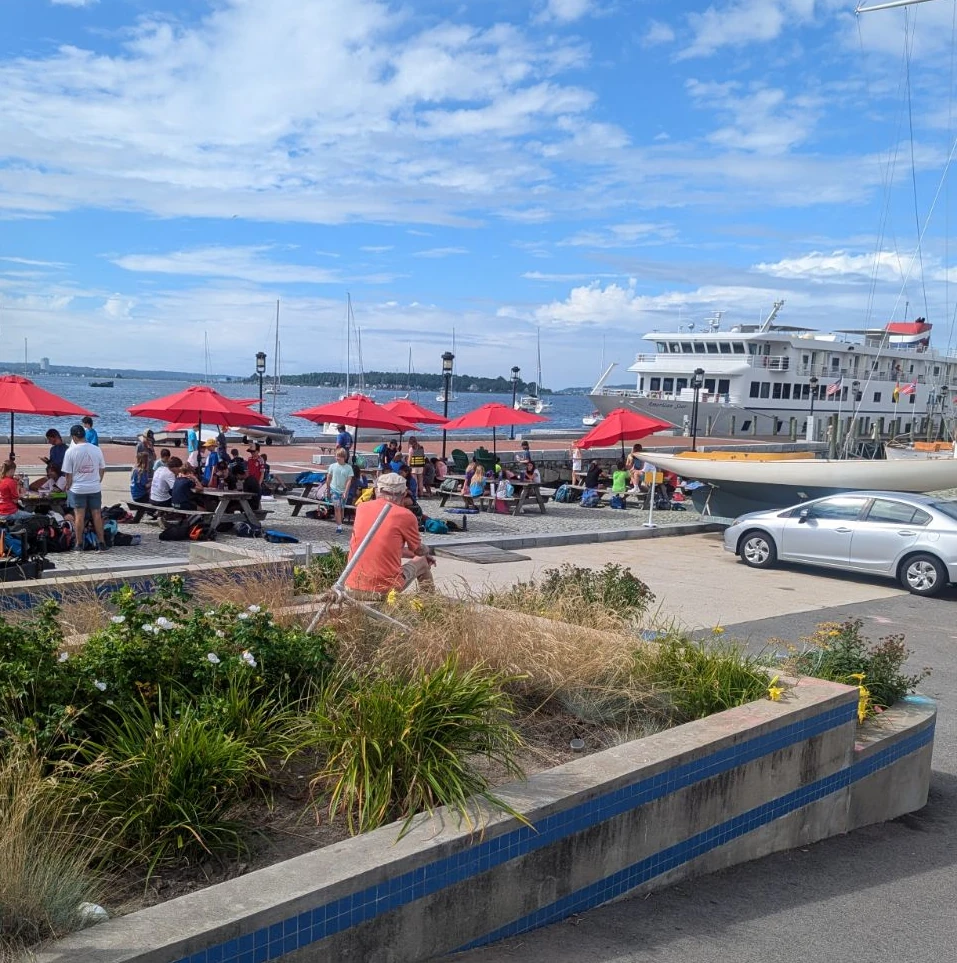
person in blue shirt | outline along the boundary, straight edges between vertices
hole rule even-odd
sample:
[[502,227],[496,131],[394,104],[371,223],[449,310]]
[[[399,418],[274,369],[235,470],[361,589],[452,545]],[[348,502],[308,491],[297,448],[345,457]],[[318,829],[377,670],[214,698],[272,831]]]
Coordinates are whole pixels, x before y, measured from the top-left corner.
[[341,424],[337,426],[336,449],[346,449],[347,455],[351,454],[351,449],[353,445],[353,436],[346,429],[345,425]]
[[190,428],[187,432],[187,449],[188,455],[199,451],[199,425],[197,424]]
[[40,458],[45,464],[54,466],[58,469],[61,469],[67,448],[60,433],[55,429],[49,429],[45,436],[51,447],[48,458]]
[[214,471],[217,465],[221,461],[218,450],[217,442],[213,439],[208,439],[204,444],[207,454],[202,476],[203,483],[207,486],[211,485]]
[[93,425],[93,418],[86,416],[81,419],[81,422],[85,430],[85,439],[86,443],[99,447],[98,434]]

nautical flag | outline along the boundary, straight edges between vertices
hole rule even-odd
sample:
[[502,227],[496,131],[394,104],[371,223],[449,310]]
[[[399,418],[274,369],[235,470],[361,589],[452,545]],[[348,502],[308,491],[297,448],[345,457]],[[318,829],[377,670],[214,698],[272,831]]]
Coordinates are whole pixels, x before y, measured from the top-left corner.
[[840,392],[842,386],[843,376],[841,376],[836,382],[828,386],[826,390],[826,397],[829,398]]
[[899,394],[904,395],[910,395],[915,393],[917,388],[917,383],[916,381],[899,388]]

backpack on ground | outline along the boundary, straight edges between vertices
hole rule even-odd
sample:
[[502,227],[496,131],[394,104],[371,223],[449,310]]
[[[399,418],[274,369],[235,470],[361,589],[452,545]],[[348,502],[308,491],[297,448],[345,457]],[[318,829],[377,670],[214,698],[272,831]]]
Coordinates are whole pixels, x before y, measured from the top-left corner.
[[425,532],[432,534],[449,534],[449,526],[445,521],[433,518],[426,518],[424,525]]
[[554,502],[565,503],[570,503],[574,502],[578,499],[579,493],[568,484],[563,482],[556,491],[554,497]]
[[447,478],[439,485],[438,491],[444,493],[454,493],[460,490],[461,484],[458,480]]
[[72,521],[65,519],[56,528],[54,537],[49,541],[48,545],[49,551],[60,552],[64,552],[71,551],[76,544],[76,533],[74,525]]
[[263,533],[261,526],[253,524],[245,520],[237,523],[234,530],[234,534],[239,537],[250,538],[255,538],[262,537]]
[[5,528],[0,531],[0,555],[7,558],[15,558],[19,560],[25,560],[27,543],[23,533],[16,534]]
[[190,525],[188,536],[189,541],[206,541],[213,540],[215,536],[210,524],[206,521],[199,521]]
[[168,525],[160,531],[158,538],[162,541],[184,541],[189,539],[192,526],[189,520],[184,521],[178,521]]
[[139,543],[134,541],[134,539],[141,537],[122,532],[117,532],[113,539],[113,545],[116,547],[124,547],[131,546]]
[[609,502],[609,507],[613,509],[626,509],[626,504],[625,499],[619,494],[613,494]]
[[115,543],[115,538],[118,532],[118,522],[113,518],[105,518],[103,522],[104,536],[104,540],[107,547],[112,547]]
[[104,520],[108,520],[123,521],[129,513],[124,505],[119,504],[108,507],[102,510],[102,516]]
[[262,533],[264,540],[271,543],[284,544],[295,544],[299,543],[299,539],[293,535],[276,530],[266,530]]
[[597,489],[587,489],[583,494],[581,500],[581,507],[596,508],[600,506],[600,497]]

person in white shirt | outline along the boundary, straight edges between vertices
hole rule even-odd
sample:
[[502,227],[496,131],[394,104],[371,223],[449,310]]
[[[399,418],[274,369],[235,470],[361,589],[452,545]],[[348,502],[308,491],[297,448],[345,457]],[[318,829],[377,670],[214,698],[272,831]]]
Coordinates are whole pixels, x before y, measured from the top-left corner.
[[182,466],[181,460],[177,458],[170,458],[168,464],[162,464],[154,471],[150,489],[150,503],[159,507],[172,507],[172,491],[176,478],[176,468]]
[[87,511],[89,512],[96,534],[100,551],[106,548],[101,510],[102,504],[102,481],[106,468],[105,458],[99,447],[85,441],[85,429],[78,423],[70,428],[71,446],[65,454],[62,469],[65,475],[68,494],[68,505],[75,511],[76,548],[82,551]]
[[53,464],[48,464],[45,477],[35,490],[40,494],[51,494],[55,492],[62,492],[67,491],[66,476],[62,474],[61,468]]

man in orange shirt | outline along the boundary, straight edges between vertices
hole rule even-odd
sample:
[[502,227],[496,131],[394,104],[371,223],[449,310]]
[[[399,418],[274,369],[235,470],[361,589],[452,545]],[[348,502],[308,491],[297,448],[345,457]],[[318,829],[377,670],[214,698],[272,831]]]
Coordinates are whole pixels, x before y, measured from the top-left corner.
[[435,563],[430,549],[422,544],[415,515],[402,505],[407,489],[406,479],[395,473],[388,473],[380,476],[376,484],[376,499],[357,504],[350,546],[350,559],[372,527],[386,502],[392,506],[346,581],[346,588],[357,598],[380,599],[391,591],[401,591],[417,580],[420,590],[428,592],[434,591],[431,568]]

